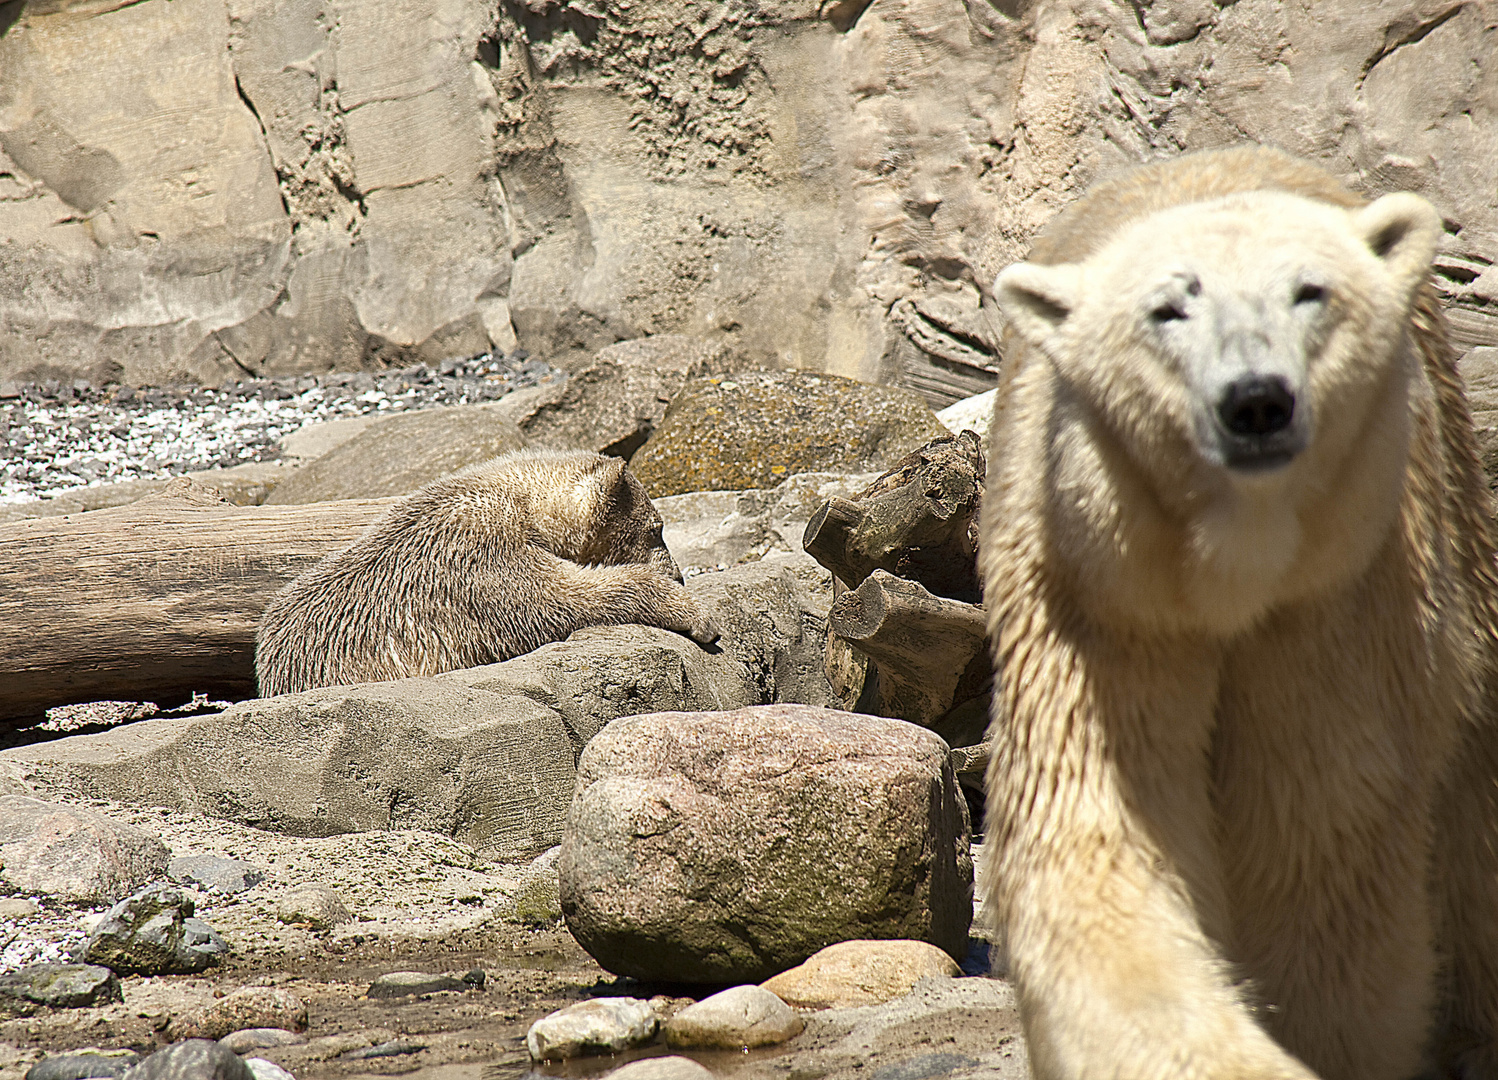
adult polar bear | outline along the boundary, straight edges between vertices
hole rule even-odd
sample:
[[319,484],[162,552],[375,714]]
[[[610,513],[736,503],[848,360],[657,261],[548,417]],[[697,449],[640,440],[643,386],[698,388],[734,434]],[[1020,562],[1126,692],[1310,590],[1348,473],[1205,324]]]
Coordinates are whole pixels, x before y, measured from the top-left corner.
[[1420,1073],[1498,1077],[1498,748],[1487,695],[1498,618],[1486,486],[1428,272],[1442,222],[1425,200],[1399,193],[1366,204],[1318,169],[1266,148],[1246,147],[1154,164],[1092,191],[1043,234],[1029,260],[999,274],[995,291],[1014,331],[994,420],[981,554],[998,674],[989,787],[989,900],[1005,929],[1035,1074],[1043,1079],[1310,1077],[1402,1080]]

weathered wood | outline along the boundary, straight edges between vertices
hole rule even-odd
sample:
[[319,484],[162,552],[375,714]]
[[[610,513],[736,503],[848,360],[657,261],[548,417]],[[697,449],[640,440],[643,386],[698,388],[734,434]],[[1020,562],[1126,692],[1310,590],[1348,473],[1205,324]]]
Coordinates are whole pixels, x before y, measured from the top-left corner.
[[0,721],[36,716],[50,706],[100,699],[153,700],[164,706],[187,700],[195,690],[229,698],[254,695],[253,640],[256,622],[272,595],[286,582],[321,557],[348,544],[397,499],[362,500],[280,507],[232,507],[203,485],[180,478],[161,493],[125,507],[14,523],[0,528]]
[[829,625],[835,634],[869,657],[878,668],[879,711],[928,726],[953,711],[954,701],[966,701],[980,690],[990,664],[985,650],[986,620],[981,607],[935,596],[921,585],[875,569],[857,589],[841,594],[830,609]]
[[982,596],[976,570],[977,532],[985,465],[978,437],[969,431],[937,439],[904,459],[853,500],[831,499],[809,521],[803,537],[803,548],[851,588],[860,584],[877,568],[918,582],[937,595],[974,603]]

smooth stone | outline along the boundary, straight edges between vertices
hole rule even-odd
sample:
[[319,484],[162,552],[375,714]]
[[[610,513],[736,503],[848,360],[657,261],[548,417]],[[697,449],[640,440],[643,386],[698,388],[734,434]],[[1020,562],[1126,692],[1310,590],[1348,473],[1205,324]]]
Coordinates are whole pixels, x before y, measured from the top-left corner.
[[654,713],[619,718],[588,742],[580,757],[576,787],[563,837],[559,884],[567,928],[607,971],[640,979],[720,985],[759,982],[804,960],[833,942],[874,938],[931,940],[953,956],[964,956],[972,914],[973,876],[967,805],[951,771],[949,746],[932,731],[899,720],[803,705],[785,704],[729,710]]
[[39,913],[40,906],[27,898],[0,898],[0,919],[26,918]]
[[469,989],[469,984],[446,975],[405,971],[384,974],[376,978],[367,991],[367,996],[371,998],[392,998],[428,994],[446,991],[463,991]]
[[103,1051],[99,1052],[78,1052],[51,1056],[32,1066],[25,1075],[25,1080],[114,1080],[123,1076],[126,1071],[141,1060],[139,1055],[132,1051]]
[[677,1049],[742,1049],[778,1044],[796,1036],[804,1030],[804,1021],[793,1009],[771,991],[755,985],[742,985],[714,994],[678,1012],[664,1025],[667,1045]]
[[351,920],[352,915],[337,892],[328,886],[312,883],[296,886],[283,896],[277,906],[277,916],[284,923],[305,923],[315,930],[324,931]]
[[659,1018],[650,1002],[628,997],[590,999],[552,1013],[531,1024],[526,1041],[532,1060],[557,1060],[617,1052],[645,1043],[654,1036],[659,1026]]
[[638,1059],[605,1074],[604,1080],[714,1080],[715,1074],[704,1066],[688,1058],[677,1056]]
[[149,1056],[129,1072],[129,1080],[255,1080],[254,1074],[239,1056],[215,1042],[201,1039],[192,1039],[169,1046]]
[[255,1027],[233,1031],[219,1039],[219,1043],[238,1054],[243,1055],[255,1050],[266,1049],[302,1044],[306,1042],[305,1036],[294,1031],[275,1027]]
[[400,1056],[416,1053],[427,1048],[427,1044],[407,1039],[397,1039],[354,1050],[341,1055],[341,1060],[361,1060]]
[[246,891],[264,880],[266,873],[245,861],[209,855],[195,855],[175,858],[170,861],[167,872],[170,879],[180,884],[187,884],[205,891],[225,895],[233,895]]
[[81,1008],[123,1001],[121,985],[115,973],[106,967],[89,964],[38,963],[0,976],[0,1014],[6,1011],[28,1013],[38,1006],[57,1008]]
[[765,981],[762,986],[796,1008],[816,1009],[876,1005],[904,996],[924,977],[959,977],[961,967],[944,951],[919,940],[852,940],[830,945],[808,958],[805,962]]

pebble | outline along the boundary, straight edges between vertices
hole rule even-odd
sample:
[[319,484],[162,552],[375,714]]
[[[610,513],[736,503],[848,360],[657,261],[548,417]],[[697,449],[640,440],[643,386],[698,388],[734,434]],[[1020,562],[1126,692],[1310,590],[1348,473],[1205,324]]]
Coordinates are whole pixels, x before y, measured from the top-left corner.
[[89,964],[40,963],[0,976],[0,1013],[7,1011],[28,1014],[37,1006],[57,1008],[79,1008],[123,1001],[121,983],[110,968]]
[[173,858],[168,865],[167,875],[172,881],[192,886],[207,892],[223,895],[233,895],[246,891],[264,880],[265,873],[248,862],[210,855],[195,855]]
[[6,385],[0,396],[0,504],[32,500],[85,486],[171,476],[277,458],[276,440],[308,424],[337,418],[450,405],[492,402],[517,389],[532,386],[557,375],[547,364],[518,350],[502,358],[488,355],[379,373],[345,372],[251,380],[215,389],[193,386],[138,388],[125,385],[94,387],[81,381]]
[[919,979],[935,976],[956,977],[962,973],[959,966],[946,952],[926,942],[909,940],[852,940],[830,945],[809,957],[803,964],[767,979],[762,986],[796,1008],[816,1009],[863,1006],[886,1003],[909,993]]
[[175,1019],[168,1028],[168,1034],[174,1040],[193,1038],[221,1040],[232,1033],[245,1029],[264,1029],[277,1028],[303,1032],[308,1027],[308,1008],[303,1000],[288,990],[263,986],[243,987],[200,1009]]
[[676,1049],[748,1049],[781,1043],[801,1033],[805,1022],[791,1007],[769,990],[753,985],[742,985],[722,991],[682,1010],[665,1024],[665,1037],[668,1045]]
[[113,1080],[122,1076],[126,1070],[140,1061],[140,1057],[135,1051],[83,1051],[51,1056],[31,1067],[25,1074],[25,1080]]
[[238,1054],[243,1055],[255,1050],[275,1048],[302,1044],[306,1042],[305,1036],[295,1031],[274,1027],[256,1027],[242,1029],[231,1032],[218,1040],[222,1045]]
[[277,915],[282,922],[306,924],[314,930],[324,931],[351,920],[352,916],[337,892],[326,885],[308,883],[294,888],[284,895],[277,906]]
[[618,1052],[644,1043],[653,1038],[659,1026],[659,1019],[650,1002],[628,997],[591,999],[554,1012],[532,1024],[527,1035],[527,1047],[533,1060],[556,1060]]
[[151,1055],[130,1071],[130,1080],[255,1080],[255,1075],[239,1056],[215,1042],[198,1039],[194,1039],[169,1046]]
[[399,971],[380,975],[368,988],[367,994],[369,998],[393,998],[428,994],[446,991],[463,991],[468,989],[470,984],[448,976],[408,971]]
[[[606,1074],[603,1080],[714,1080],[715,1074],[704,1066],[688,1058],[677,1056],[638,1059]],[[792,1072],[792,1076],[800,1075]]]
[[39,905],[31,899],[8,897],[0,900],[0,919],[26,918],[37,914],[41,911]]

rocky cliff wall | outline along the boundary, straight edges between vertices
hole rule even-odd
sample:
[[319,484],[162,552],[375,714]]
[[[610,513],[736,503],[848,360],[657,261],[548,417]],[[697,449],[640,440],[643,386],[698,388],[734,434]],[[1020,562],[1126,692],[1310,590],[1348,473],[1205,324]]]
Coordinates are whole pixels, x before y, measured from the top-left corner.
[[996,323],[979,287],[1024,251],[1036,229],[1094,178],[1147,157],[1257,138],[1317,160],[1370,194],[1403,187],[1430,196],[1448,217],[1449,244],[1438,265],[1460,344],[1498,343],[1498,9],[1495,0],[1236,0],[632,0],[12,0],[0,4],[0,378],[63,376],[150,382],[382,365],[517,345],[567,365],[614,340],[670,331],[722,341],[753,360],[911,385],[944,402],[988,384]]

